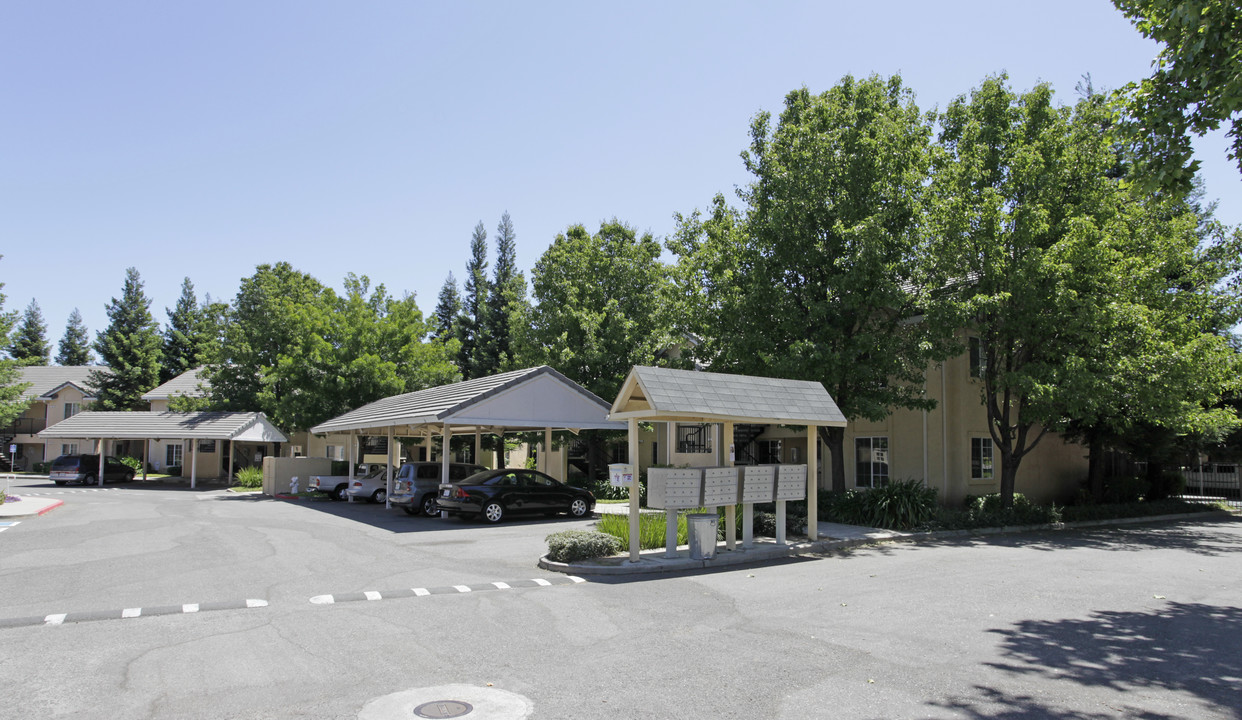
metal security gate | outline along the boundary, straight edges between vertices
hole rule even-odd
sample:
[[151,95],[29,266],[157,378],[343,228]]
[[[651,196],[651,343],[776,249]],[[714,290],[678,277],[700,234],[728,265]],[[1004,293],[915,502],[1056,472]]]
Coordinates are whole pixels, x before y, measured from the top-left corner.
[[1224,502],[1233,507],[1242,508],[1242,475],[1240,475],[1236,464],[1206,464],[1204,465],[1183,467],[1179,469],[1185,481],[1184,499]]

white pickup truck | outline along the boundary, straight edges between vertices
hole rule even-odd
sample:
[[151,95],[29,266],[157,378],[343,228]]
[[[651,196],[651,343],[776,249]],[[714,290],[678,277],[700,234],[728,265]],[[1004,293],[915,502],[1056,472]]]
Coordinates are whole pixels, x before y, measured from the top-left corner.
[[324,493],[334,500],[344,500],[348,498],[347,491],[353,479],[370,477],[378,472],[386,472],[387,465],[382,463],[363,463],[356,466],[356,471],[353,477],[345,475],[314,475],[310,476],[307,487],[307,491]]

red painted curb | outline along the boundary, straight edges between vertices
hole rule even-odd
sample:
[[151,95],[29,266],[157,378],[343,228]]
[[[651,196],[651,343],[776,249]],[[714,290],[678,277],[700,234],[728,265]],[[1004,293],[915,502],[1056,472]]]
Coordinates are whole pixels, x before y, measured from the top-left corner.
[[285,494],[278,494],[273,495],[275,499],[286,500],[296,500],[300,499],[298,496]]
[[47,507],[37,513],[38,516],[41,516],[62,505],[63,505],[63,501],[57,500],[54,504]]

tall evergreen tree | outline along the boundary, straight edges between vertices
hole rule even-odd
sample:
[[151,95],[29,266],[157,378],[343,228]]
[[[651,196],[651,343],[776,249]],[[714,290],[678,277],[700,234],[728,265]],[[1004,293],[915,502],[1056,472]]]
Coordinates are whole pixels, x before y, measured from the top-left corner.
[[[31,401],[22,399],[22,393],[30,384],[20,382],[21,378],[17,362],[9,358],[0,357],[0,426],[6,426],[22,413]],[[7,347],[8,339],[16,321],[16,313],[4,312],[3,307],[6,296],[0,292],[0,347]],[[0,291],[5,286],[0,283]]]
[[489,289],[487,274],[487,233],[481,221],[475,226],[471,241],[471,258],[467,265],[467,272],[464,285],[465,293],[460,329],[461,347],[458,352],[458,365],[464,377],[468,379],[485,375],[481,344],[481,333],[487,322],[487,300]]
[[110,324],[106,330],[98,334],[94,348],[111,372],[92,371],[89,381],[98,394],[93,408],[101,410],[133,410],[142,408],[146,403],[141,399],[141,395],[158,385],[160,376],[161,342],[158,327],[150,312],[150,300],[143,291],[143,284],[136,268],[127,268],[121,299],[113,298],[107,308]]
[[526,296],[525,278],[516,268],[516,235],[509,213],[505,211],[497,228],[496,244],[497,254],[493,277],[487,300],[486,323],[482,331],[483,361],[482,374],[489,374],[512,368],[514,364],[513,340],[515,317],[520,315]]
[[443,285],[438,296],[438,302],[431,320],[431,335],[432,339],[445,343],[457,338],[459,318],[462,311],[462,302],[453,273],[450,272]]
[[57,364],[63,366],[73,366],[90,365],[92,358],[92,354],[88,333],[79,311],[76,307],[69,316],[63,336],[59,343],[59,351],[55,359]]
[[204,363],[205,346],[209,339],[206,334],[204,311],[198,302],[192,281],[187,276],[183,281],[181,293],[175,308],[171,310],[166,308],[170,323],[165,327],[163,334],[161,373],[161,381],[165,382]]
[[37,301],[32,299],[22,317],[22,321],[13,335],[9,350],[11,357],[23,365],[47,366],[50,362],[50,345],[46,337],[47,327]]

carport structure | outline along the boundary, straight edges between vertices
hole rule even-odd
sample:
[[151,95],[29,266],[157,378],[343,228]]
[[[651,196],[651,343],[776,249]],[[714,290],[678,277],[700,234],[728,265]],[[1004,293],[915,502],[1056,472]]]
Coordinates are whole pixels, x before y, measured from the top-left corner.
[[481,450],[482,434],[504,435],[506,431],[544,431],[544,451],[541,455],[546,472],[553,430],[577,432],[586,429],[625,430],[625,423],[607,420],[609,404],[547,365],[498,374],[381,399],[310,428],[313,434],[349,433],[350,467],[355,467],[354,435],[360,432],[371,434],[386,433],[388,440],[387,492],[392,493],[395,437],[426,438],[429,459],[432,436],[442,436],[441,483],[449,483],[450,442],[453,435],[474,435],[476,462]]
[[83,411],[40,432],[40,438],[96,440],[100,463],[98,481],[102,487],[104,479],[105,440],[144,440],[143,479],[149,459],[149,441],[163,439],[192,440],[190,487],[195,489],[197,477],[198,440],[229,441],[229,463],[235,462],[234,444],[238,442],[263,443],[285,443],[289,439],[260,412],[225,412],[215,411],[193,412],[153,411]]
[[[725,464],[733,465],[733,432],[735,423],[795,425],[806,426],[807,466],[808,535],[811,540],[816,540],[817,494],[817,429],[822,426],[846,427],[846,419],[822,384],[817,382],[640,366],[633,366],[608,414],[611,420],[625,420],[628,425],[629,458],[638,458],[638,422],[715,422],[723,425],[723,446],[730,449]],[[639,562],[639,507],[638,476],[636,472],[630,484],[630,561]],[[725,516],[727,549],[734,550],[736,533],[735,506],[728,506]]]

